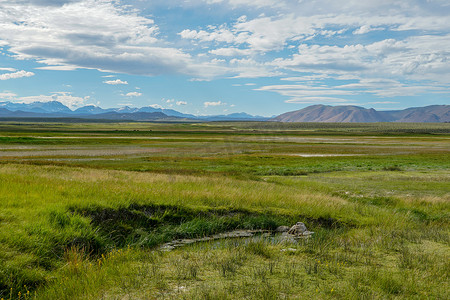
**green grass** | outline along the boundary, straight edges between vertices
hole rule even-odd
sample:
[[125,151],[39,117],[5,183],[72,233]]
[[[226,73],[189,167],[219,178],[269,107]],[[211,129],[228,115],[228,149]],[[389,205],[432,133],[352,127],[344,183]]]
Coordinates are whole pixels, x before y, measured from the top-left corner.
[[[22,123],[0,123],[0,298],[9,299],[272,299],[334,298],[349,299],[423,298],[447,299],[449,287],[450,153],[450,124],[323,124],[231,123],[171,124],[142,123],[100,124]],[[203,242],[166,252],[157,251],[159,245],[175,239],[202,237],[237,229],[274,229],[280,225],[291,225],[300,220],[315,233],[312,238],[295,243],[283,241],[278,237],[257,237]]]

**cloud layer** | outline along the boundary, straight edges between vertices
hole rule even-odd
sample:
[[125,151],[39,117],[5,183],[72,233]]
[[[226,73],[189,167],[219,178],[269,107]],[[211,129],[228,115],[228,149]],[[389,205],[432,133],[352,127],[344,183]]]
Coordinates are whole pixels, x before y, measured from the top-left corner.
[[124,73],[146,75],[154,75],[187,72],[186,66],[190,56],[175,48],[166,46],[157,38],[159,29],[152,19],[140,16],[138,12],[126,6],[121,6],[119,2],[102,0],[58,1],[43,0],[39,1],[0,1],[0,39],[6,42],[10,52],[14,54],[16,59],[34,59],[48,66],[47,69],[59,70],[63,69],[88,68]]
[[[16,79],[19,78],[26,77],[30,77],[36,75],[32,72],[30,72],[22,70],[20,71],[16,71],[18,72],[0,74],[0,80]],[[8,71],[14,70],[15,69],[7,68],[2,68]]]
[[[354,98],[366,95],[381,98],[409,95],[449,94],[450,70],[450,4],[443,0],[381,0],[377,1],[343,0],[326,0],[308,1],[286,0],[193,0],[181,3],[175,0],[135,1],[89,0],[0,0],[0,45],[5,53],[17,60],[31,59],[41,64],[40,69],[57,71],[84,68],[117,73],[149,76],[168,75],[188,76],[194,81],[230,78],[270,78],[272,83],[254,88],[259,92],[272,92],[283,96],[289,102],[304,103],[325,102],[329,103],[352,102]],[[162,10],[169,11],[168,7],[177,7],[187,13],[200,11],[201,15],[212,14],[211,18],[200,19],[195,23],[183,23],[186,18],[176,18],[178,24],[172,24],[159,14]],[[33,72],[0,67],[0,80],[34,76]],[[128,84],[120,79],[102,81],[110,85]],[[220,101],[204,102],[204,107],[219,105]],[[138,97],[140,93],[130,92],[127,97]],[[280,83],[280,79],[294,84]],[[378,102],[393,102],[382,99]]]

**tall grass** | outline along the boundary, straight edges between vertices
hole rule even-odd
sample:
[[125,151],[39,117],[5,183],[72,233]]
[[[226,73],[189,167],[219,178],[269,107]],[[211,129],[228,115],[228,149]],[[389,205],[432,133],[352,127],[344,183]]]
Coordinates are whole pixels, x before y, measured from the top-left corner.
[[[447,299],[450,250],[448,184],[449,176],[447,125],[361,124],[331,127],[327,125],[239,123],[190,124],[140,124],[70,124],[45,124],[41,126],[2,124],[1,153],[15,154],[0,159],[0,298],[11,299],[42,299],[244,299],[340,298],[347,299],[426,298]],[[201,237],[236,229],[274,229],[280,225],[290,225],[301,220],[315,233],[312,238],[295,241],[273,237],[211,241],[183,247],[170,252],[159,252],[157,245],[176,239]],[[109,147],[137,149],[159,148],[149,154],[133,156],[129,154],[102,156],[95,153]],[[324,154],[352,154],[357,156],[299,157],[301,153]],[[71,155],[56,156],[46,150],[71,149]],[[89,156],[77,153],[77,149],[98,151]],[[25,151],[35,151],[39,156],[27,157]],[[185,154],[186,146],[195,154]]]

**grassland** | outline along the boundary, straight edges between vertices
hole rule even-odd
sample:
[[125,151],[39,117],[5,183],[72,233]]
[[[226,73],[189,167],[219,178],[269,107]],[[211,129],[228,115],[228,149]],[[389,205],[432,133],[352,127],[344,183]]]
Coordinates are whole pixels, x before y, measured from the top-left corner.
[[[154,123],[107,123],[83,124],[2,122],[0,126],[0,298],[9,299],[299,299],[306,298],[329,299],[448,299],[450,262],[449,226],[450,208],[450,124],[313,124],[245,123],[160,124]],[[284,241],[277,236],[256,236],[252,238],[219,240],[193,244],[167,252],[160,251],[158,246],[173,239],[201,237],[237,229],[257,229],[272,230],[281,225],[290,225],[301,220],[315,233],[312,238],[298,241]]]

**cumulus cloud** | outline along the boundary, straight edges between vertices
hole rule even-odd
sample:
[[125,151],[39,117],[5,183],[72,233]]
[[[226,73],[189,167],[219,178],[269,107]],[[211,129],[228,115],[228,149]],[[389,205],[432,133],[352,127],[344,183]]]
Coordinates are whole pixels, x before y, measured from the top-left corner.
[[[359,76],[363,73],[367,75],[371,69],[376,76],[382,74],[401,77],[413,77],[418,80],[450,80],[449,76],[443,76],[443,70],[449,67],[449,62],[443,57],[448,56],[448,36],[449,28],[447,18],[450,8],[444,1],[411,2],[391,1],[376,2],[351,0],[347,1],[339,0],[299,1],[279,0],[280,6],[272,10],[266,8],[264,14],[251,18],[245,15],[236,19],[234,23],[226,23],[216,26],[208,26],[198,29],[185,29],[179,33],[181,38],[198,42],[200,47],[208,49],[208,54],[227,57],[251,56],[255,63],[267,71],[263,77],[280,75],[276,71],[287,69],[297,72],[322,72],[328,74],[337,72],[342,75],[352,72]],[[353,34],[363,34],[384,29],[383,36],[388,37],[383,40],[374,39],[368,43],[342,45],[341,41],[338,45],[334,37],[351,38]],[[298,53],[289,58],[282,54],[271,62],[266,53],[296,48],[300,49]],[[235,68],[238,77],[252,76],[258,72],[244,72]],[[241,5],[260,6],[256,1],[235,1]],[[231,4],[231,0],[215,0],[208,3]],[[313,42],[321,36],[320,45]],[[402,38],[398,38],[398,31],[403,31]],[[429,40],[430,44],[424,43],[420,40]],[[431,40],[441,40],[437,44]],[[252,66],[242,67],[249,70]]]
[[30,72],[22,70],[12,73],[8,73],[0,74],[0,80],[16,79],[19,78],[26,77],[30,77],[36,75],[32,72]]
[[15,93],[9,91],[0,92],[0,98],[2,98],[12,102],[19,103],[47,102],[56,101],[61,103],[72,109],[79,107],[85,104],[90,98],[90,96],[81,97],[77,96],[73,96],[70,92],[53,92],[49,94],[45,95],[42,94],[38,95],[25,96],[21,96]]
[[136,92],[130,92],[126,94],[125,95],[125,96],[130,97],[137,97],[142,96],[142,93]]
[[359,28],[353,31],[353,34],[365,34],[369,32],[374,31],[383,30],[383,28],[379,27],[378,28],[374,28],[369,25],[364,25]]
[[182,105],[186,105],[189,104],[185,101],[178,101],[177,100],[176,105],[180,106]]
[[221,101],[217,101],[215,102],[205,102],[203,103],[205,108],[207,108],[211,106],[222,106],[228,104]]
[[[142,16],[137,11],[121,5],[120,1],[97,1],[93,0],[63,1],[35,1],[28,1],[11,1],[3,2],[0,11],[0,39],[8,43],[8,50],[18,59],[34,59],[43,64],[47,65],[46,69],[61,69],[88,68],[100,70],[143,75],[150,75],[184,73],[195,73],[193,68],[189,69],[191,63],[189,55],[176,48],[169,47],[158,39],[159,27],[155,25],[153,20]],[[45,9],[37,8],[33,5],[46,5]]]
[[382,73],[386,76],[394,76],[419,80],[432,79],[439,81],[450,79],[444,70],[448,69],[450,65],[446,58],[449,54],[448,50],[450,46],[450,35],[442,36],[429,36],[413,37],[400,41],[393,39],[387,39],[365,45],[361,44],[340,46],[309,45],[305,44],[300,45],[298,53],[284,59],[276,59],[271,63],[280,68],[284,68],[299,72],[312,72],[325,74],[358,75],[358,77],[379,77]]
[[38,102],[44,102],[57,101],[67,106],[72,109],[80,106],[84,105],[87,100],[89,100],[89,96],[83,97],[72,96],[69,92],[56,92],[50,95],[40,95],[32,96],[18,97],[14,100],[17,102],[27,103]]
[[17,94],[10,92],[0,92],[0,97],[1,99],[12,100],[16,98],[17,96]]
[[243,56],[252,54],[252,51],[249,49],[240,49],[232,47],[228,48],[222,48],[211,50],[210,49],[209,53],[219,56]]
[[123,81],[119,79],[114,80],[104,81],[103,83],[111,85],[127,85],[128,83],[127,81]]
[[156,109],[163,109],[163,107],[161,105],[157,104],[152,104],[150,105],[149,106]]
[[[222,24],[188,24],[178,23],[176,36],[167,25],[159,27],[154,20],[144,14],[146,8],[164,5],[169,6],[180,5],[180,1],[170,0],[140,1],[140,6],[124,5],[121,1],[71,0],[12,0],[2,2],[0,12],[0,45],[16,59],[32,59],[44,65],[39,69],[54,70],[73,70],[77,68],[97,69],[105,72],[144,75],[177,74],[189,75],[193,81],[203,81],[215,78],[250,78],[283,76],[283,80],[305,84],[317,80],[328,86],[332,80],[352,80],[353,88],[343,83],[322,95],[314,87],[307,96],[304,87],[267,87],[261,91],[276,92],[292,99],[303,97],[332,97],[332,91],[357,91],[383,97],[403,92],[414,96],[428,90],[434,93],[442,92],[450,82],[449,64],[450,34],[448,19],[450,8],[446,1],[386,1],[334,0],[300,1],[294,0],[185,0],[180,7],[204,9],[205,3],[211,6],[205,9],[219,9],[222,16],[234,16]],[[400,83],[385,87],[363,81],[376,78],[390,78]],[[365,34],[383,29],[383,34]],[[0,71],[17,72],[4,68]]]

